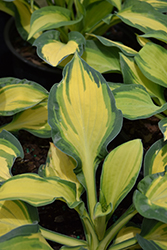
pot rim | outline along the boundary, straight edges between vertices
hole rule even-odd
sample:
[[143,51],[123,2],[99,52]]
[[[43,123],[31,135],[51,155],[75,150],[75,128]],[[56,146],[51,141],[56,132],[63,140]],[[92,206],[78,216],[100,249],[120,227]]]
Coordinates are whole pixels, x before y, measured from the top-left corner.
[[[58,68],[53,68],[43,67],[39,65],[35,64],[32,62],[28,60],[22,56],[17,52],[13,46],[12,41],[11,43],[11,39],[10,35],[13,28],[14,31],[15,27],[15,21],[14,17],[11,17],[7,22],[4,29],[4,39],[6,44],[8,48],[14,56],[15,56],[20,60],[25,63],[31,66],[32,67],[37,68],[43,71],[53,73],[51,74],[55,73],[54,74],[62,72],[62,70]],[[50,67],[52,67],[51,65]]]

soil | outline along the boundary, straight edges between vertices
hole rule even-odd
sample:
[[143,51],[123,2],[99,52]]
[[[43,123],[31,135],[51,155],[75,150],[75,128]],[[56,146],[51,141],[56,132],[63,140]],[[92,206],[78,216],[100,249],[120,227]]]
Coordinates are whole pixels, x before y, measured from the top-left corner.
[[[77,213],[73,210],[69,209],[67,205],[61,201],[57,200],[49,205],[42,207],[38,207],[40,221],[39,224],[48,229],[74,237],[82,239],[85,239],[84,233],[81,222]],[[21,130],[16,135],[22,146],[24,151],[24,159],[17,158],[15,162],[12,170],[14,175],[28,172],[33,173],[37,173],[40,165],[45,164],[47,155],[49,148],[49,144],[52,140],[51,138],[47,139],[40,138],[36,137],[29,133],[25,131]],[[159,118],[153,117],[146,119],[142,120],[132,121],[124,119],[123,127],[121,133],[121,141],[119,136],[111,143],[109,145],[108,149],[110,150],[119,144],[125,142],[126,140],[140,138],[143,143],[145,153],[153,143],[163,137],[158,127]],[[130,205],[132,201],[132,196],[134,188],[130,193],[117,209],[110,221],[109,225],[111,225]],[[54,242],[49,242],[53,249],[57,250],[61,248],[61,245]],[[141,218],[138,214],[134,219],[136,223],[141,223]],[[0,117],[0,123],[4,123],[7,119],[6,117]],[[142,170],[139,177],[140,180],[142,177]]]

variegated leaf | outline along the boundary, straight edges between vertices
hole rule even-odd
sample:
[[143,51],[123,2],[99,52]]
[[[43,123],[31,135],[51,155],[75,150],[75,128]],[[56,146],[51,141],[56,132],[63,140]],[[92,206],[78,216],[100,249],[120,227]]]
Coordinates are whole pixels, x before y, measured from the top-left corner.
[[130,84],[123,84],[122,86],[113,90],[114,98],[115,96],[116,104],[117,108],[121,110],[123,114],[124,117],[131,120],[138,119],[147,118],[159,113],[162,112],[167,109],[167,103],[161,106],[158,106],[154,104],[150,96],[146,90],[142,85]]
[[160,121],[158,124],[159,127],[164,137],[165,142],[167,139],[167,118],[164,118],[161,120]]
[[101,42],[91,40],[87,40],[85,50],[82,56],[83,59],[93,68],[101,73],[110,72],[120,72],[119,53],[119,49],[115,48],[108,48],[100,43]]
[[76,163],[73,158],[70,157],[61,151],[52,143],[50,143],[50,147],[47,158],[46,163],[46,165],[41,166],[39,172],[39,174],[43,176],[44,177],[51,177],[56,176],[63,180],[66,180],[72,182],[76,184],[77,194],[78,200],[80,196],[82,191],[82,187],[73,171],[76,166]]
[[165,170],[165,166],[167,165],[167,141],[162,140],[164,139],[159,139],[161,140],[156,141],[149,149],[146,153],[144,161],[144,172],[145,176],[151,174],[162,172]]
[[[122,125],[122,113],[116,109],[113,95],[101,74],[90,67],[76,53],[73,59],[65,68],[63,73],[64,79],[58,84],[53,86],[50,92],[49,101],[49,123],[52,129],[52,137],[55,145],[63,151],[76,159],[78,165],[75,171],[88,192],[92,216],[93,216],[93,210],[96,203],[95,186],[95,172],[97,164],[106,154],[106,146],[118,133]],[[83,180],[83,174],[84,176],[84,183]]]
[[124,9],[123,9],[117,13],[117,15],[121,20],[127,24],[140,30],[144,33],[145,33],[147,37],[153,37],[167,42],[167,25],[166,27],[167,20],[167,16],[162,14],[154,9],[151,5],[146,2],[136,0],[134,1],[126,1],[125,4]]
[[84,20],[84,33],[86,32],[93,33],[91,32],[97,28],[95,27],[100,25],[99,24],[102,20],[103,19],[111,13],[113,9],[113,4],[112,6],[111,1],[97,1],[89,5],[86,9],[86,14]]
[[0,81],[0,101],[1,99],[0,106],[0,115],[12,115],[29,108],[34,106],[42,101],[48,97],[48,92],[40,85],[34,82],[23,79],[23,80],[18,79],[16,78],[8,77],[6,78],[1,78]]
[[137,211],[144,217],[150,219],[154,219],[160,221],[164,223],[167,223],[167,191],[166,193],[167,187],[167,173],[165,169],[165,172],[149,175],[140,181],[137,188],[139,189],[134,192],[133,200]]
[[17,157],[22,157],[23,159],[24,155],[23,150],[19,142],[13,135],[6,131],[2,131],[0,134],[0,163],[1,161],[0,170],[0,183],[12,177],[11,169],[13,165],[14,161]]
[[166,101],[164,97],[164,92],[165,88],[157,84],[145,77],[145,75],[141,72],[139,68],[136,64],[133,58],[129,57],[124,56],[126,55],[120,54],[120,61],[123,77],[125,85],[126,84],[138,84],[143,85],[151,96],[152,97],[157,97],[160,103],[162,104],[166,103]]
[[33,12],[31,16],[30,26],[30,30],[28,40],[38,32],[48,30],[59,28],[63,26],[70,26],[75,24],[81,21],[81,18],[77,20],[72,20],[72,22],[70,18],[71,12],[66,8],[65,8],[57,6],[47,6]]
[[78,204],[79,206],[80,201],[76,199],[76,187],[74,183],[63,180],[58,179],[60,178],[54,177],[42,178],[39,176],[35,174],[25,174],[23,175],[17,175],[10,179],[5,182],[0,188],[0,200],[18,200],[18,199],[29,203],[30,204],[34,206],[42,206],[51,203],[56,199],[60,199],[66,202],[67,202],[68,206],[72,208],[77,206]]
[[53,31],[49,31],[44,33],[38,38],[37,38],[33,44],[33,45],[37,47],[37,52],[39,57],[41,58],[49,64],[53,66],[56,66],[61,63],[62,59],[63,60],[68,56],[75,53],[77,50],[80,55],[82,55],[83,51],[83,46],[84,46],[86,42],[84,37],[79,32],[73,31],[68,34],[68,41],[66,44],[61,42],[59,38],[60,33],[58,31],[54,30]]
[[110,152],[110,153],[106,158],[104,162],[102,172],[100,184],[100,202],[102,205],[103,211],[105,211],[105,207],[111,203],[113,208],[112,214],[116,208],[126,195],[127,195],[134,185],[138,176],[141,166],[142,161],[143,149],[141,141],[137,139],[137,140],[130,141],[119,146]]
[[104,37],[92,34],[88,34],[88,35],[96,38],[104,45],[108,47],[116,47],[120,50],[126,55],[131,56],[135,56],[137,53],[138,52],[133,49],[119,42],[116,42],[108,39]]
[[119,11],[121,8],[121,2],[123,1],[119,0],[107,0],[107,1],[117,8]]
[[33,224],[34,221],[39,221],[37,210],[35,207],[29,205],[24,202],[17,200],[13,201],[7,200],[0,202],[0,243],[1,241],[1,237],[8,233],[12,230],[27,224]]
[[167,1],[165,0],[143,0],[141,1],[146,2],[150,4],[157,10],[162,12],[166,12],[167,10]]
[[167,54],[167,50],[161,46],[153,43],[147,43],[139,52],[135,57],[135,60],[138,66],[144,75],[150,80],[162,86],[167,87],[166,78],[167,73],[166,66]]
[[140,45],[141,46],[143,47],[146,43],[151,42],[150,40],[141,36],[136,34],[136,38],[138,42]]
[[144,219],[142,225],[142,230],[140,236],[138,233],[136,236],[138,242],[142,248],[142,249],[147,250],[154,250],[158,249],[161,250],[165,250],[167,247],[167,240],[166,242],[167,236],[167,224],[154,220]]
[[0,10],[12,16],[14,16],[15,15],[14,10],[14,4],[12,2],[0,1]]
[[22,112],[18,113],[19,114],[14,115],[12,122],[9,123],[0,127],[0,131],[2,131],[4,129],[12,132],[17,131],[21,129],[25,130],[36,136],[43,138],[47,138],[51,137],[51,129],[47,121],[48,121],[47,99],[34,106],[31,108],[27,109]]

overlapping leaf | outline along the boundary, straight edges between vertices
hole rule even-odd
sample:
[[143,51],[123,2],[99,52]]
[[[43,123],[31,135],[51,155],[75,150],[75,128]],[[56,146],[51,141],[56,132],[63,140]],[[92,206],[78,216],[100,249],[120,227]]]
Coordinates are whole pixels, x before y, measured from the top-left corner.
[[146,34],[145,36],[148,37],[153,37],[164,41],[167,42],[167,28],[166,24],[167,20],[167,16],[162,14],[154,9],[151,5],[146,2],[144,2],[136,0],[135,1],[131,0],[133,1],[125,1],[125,5],[123,9],[117,13],[117,15],[121,20],[127,24],[140,30]]
[[157,10],[162,12],[166,12],[167,10],[167,4],[166,0],[143,0],[141,1],[146,2],[150,4]]
[[150,96],[146,90],[142,85],[136,84],[124,84],[118,88],[116,88],[113,92],[116,102],[116,104],[117,108],[121,110],[125,118],[133,120],[136,119],[146,118],[162,112],[167,109],[167,103],[161,106],[158,106],[154,104]]
[[154,219],[160,221],[164,223],[167,223],[167,191],[166,193],[167,187],[167,173],[165,168],[165,172],[149,175],[147,176],[139,182],[138,186],[138,190],[135,191],[133,198],[134,203],[137,210],[140,214],[146,218],[150,219]]
[[113,207],[112,213],[122,200],[132,188],[135,183],[138,176],[142,161],[143,148],[140,140],[136,140],[125,143],[111,151],[105,160],[103,166],[100,185],[100,203],[104,206],[103,210],[105,210],[105,206],[111,203]]
[[46,163],[46,165],[41,166],[39,173],[41,175],[44,177],[51,177],[56,176],[63,180],[66,180],[75,183],[76,185],[78,200],[80,196],[82,191],[82,187],[73,171],[76,166],[76,162],[70,157],[61,151],[56,147],[55,147],[53,143],[50,143],[50,147],[47,158]]
[[58,31],[54,30],[53,31],[49,31],[44,33],[38,38],[35,41],[33,45],[37,47],[37,52],[39,56],[40,57],[49,64],[53,66],[56,66],[61,63],[61,61],[65,59],[68,56],[75,53],[77,50],[80,55],[82,55],[83,51],[83,47],[86,43],[84,37],[78,32],[74,31],[69,33],[68,36],[68,41],[66,44],[61,42],[59,38],[60,33]]
[[133,56],[137,54],[137,53],[138,52],[133,49],[119,42],[116,42],[108,39],[104,37],[92,34],[88,34],[88,35],[96,38],[104,45],[108,47],[116,47],[126,55]]
[[14,16],[14,8],[15,8],[13,3],[12,2],[0,1],[0,10],[12,16]]
[[167,165],[167,141],[165,141],[162,139],[160,139],[151,146],[147,152],[145,156],[144,163],[144,171],[145,175],[157,173],[162,172],[165,170],[165,166]]
[[47,99],[32,107],[14,115],[12,122],[9,123],[0,127],[0,131],[2,131],[4,129],[12,132],[17,131],[21,129],[25,130],[31,133],[36,136],[44,138],[48,138],[51,137],[51,129],[48,123],[48,114],[47,105],[48,99]]
[[164,137],[164,140],[167,140],[167,118],[165,118],[161,120],[160,121],[158,124],[159,127]]
[[144,75],[150,80],[160,85],[165,87],[167,86],[166,79],[167,72],[166,67],[167,54],[167,50],[161,46],[153,43],[147,43],[139,52],[135,57],[135,60],[138,66]]
[[39,176],[35,174],[25,174],[23,175],[17,175],[12,178],[8,180],[1,186],[0,191],[0,200],[22,200],[34,206],[40,206],[45,205],[51,203],[56,199],[60,199],[66,201],[68,205],[72,208],[77,206],[78,204],[79,206],[80,201],[76,199],[76,187],[74,183],[63,180],[58,179],[60,178],[54,177],[42,178]]
[[141,235],[137,234],[136,237],[138,241],[138,242],[142,248],[142,249],[147,250],[153,250],[157,249],[164,250],[167,248],[167,240],[166,242],[167,234],[167,224],[154,220],[144,219],[142,225]]
[[0,134],[0,163],[1,161],[0,168],[0,182],[3,182],[8,179],[12,177],[11,171],[15,158],[20,157],[24,158],[23,157],[24,155],[23,150],[19,142],[13,135],[6,131],[2,131]]
[[160,103],[162,104],[166,103],[166,101],[164,97],[164,87],[160,86],[161,85],[156,84],[152,81],[145,77],[145,75],[141,72],[139,68],[135,62],[133,58],[129,57],[124,56],[126,55],[121,54],[120,56],[120,60],[121,68],[123,76],[124,82],[126,84],[138,84],[143,85],[151,96],[152,97],[156,97],[158,98]]
[[37,83],[26,80],[21,80],[16,78],[8,77],[6,78],[1,78],[0,81],[0,115],[12,115],[29,108],[34,106],[42,101],[48,97],[48,93],[43,87],[38,84]]

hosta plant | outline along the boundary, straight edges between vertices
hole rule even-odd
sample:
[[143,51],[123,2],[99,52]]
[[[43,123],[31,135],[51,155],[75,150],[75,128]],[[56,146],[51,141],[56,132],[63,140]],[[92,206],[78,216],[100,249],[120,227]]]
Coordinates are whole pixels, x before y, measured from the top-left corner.
[[[85,249],[92,250],[115,249],[167,249],[166,241],[167,233],[166,200],[167,195],[166,190],[166,169],[160,172],[147,175],[143,180],[139,182],[137,190],[134,192],[132,204],[115,222],[109,225],[110,219],[122,201],[134,186],[140,171],[143,154],[142,142],[138,139],[129,141],[115,148],[109,153],[106,146],[115,138],[122,128],[122,112],[116,108],[114,97],[107,83],[100,73],[93,69],[76,53],[73,59],[64,68],[62,81],[58,84],[53,86],[50,92],[48,102],[48,119],[51,129],[53,143],[51,143],[46,164],[39,169],[39,174],[26,173],[12,176],[12,165],[15,158],[19,156],[23,157],[21,147],[18,141],[9,132],[3,131],[0,135],[0,153],[1,161],[0,174],[1,178],[0,197],[0,249],[52,249],[45,239],[57,242],[63,245],[62,249]],[[71,209],[75,209],[81,220],[85,234],[85,239],[81,240],[51,231],[42,227],[38,222],[37,207],[52,203],[56,199],[64,201]],[[143,217],[142,225],[136,225],[128,222],[139,212]],[[96,184],[96,172],[101,161],[103,160],[99,188]],[[85,191],[87,202],[82,198]]]
[[43,137],[47,138],[51,136],[51,130],[49,125],[47,121],[48,119],[47,101],[48,99],[48,91],[40,85],[34,82],[30,81],[24,79],[22,80],[15,78],[10,77],[0,78],[0,116],[10,116],[13,118],[11,122],[0,126],[0,133],[4,129],[12,132],[16,132],[21,129],[27,130],[29,132],[39,137]]
[[155,38],[166,42],[166,28],[167,16],[162,13],[167,11],[167,5],[166,1],[134,0],[73,0],[47,0],[44,5],[37,6],[40,1],[26,0],[0,0],[0,9],[10,14],[15,17],[16,27],[24,39],[27,39],[31,42],[36,41],[32,44],[37,47],[37,53],[44,61],[53,66],[58,66],[63,67],[70,60],[72,55],[77,51],[88,64],[93,67],[101,73],[110,72],[121,72],[119,60],[119,53],[120,51],[129,56],[135,56],[137,52],[133,49],[119,42],[104,38],[108,30],[113,26],[122,22],[130,27],[136,28],[143,37],[139,39],[144,39],[148,37]]

